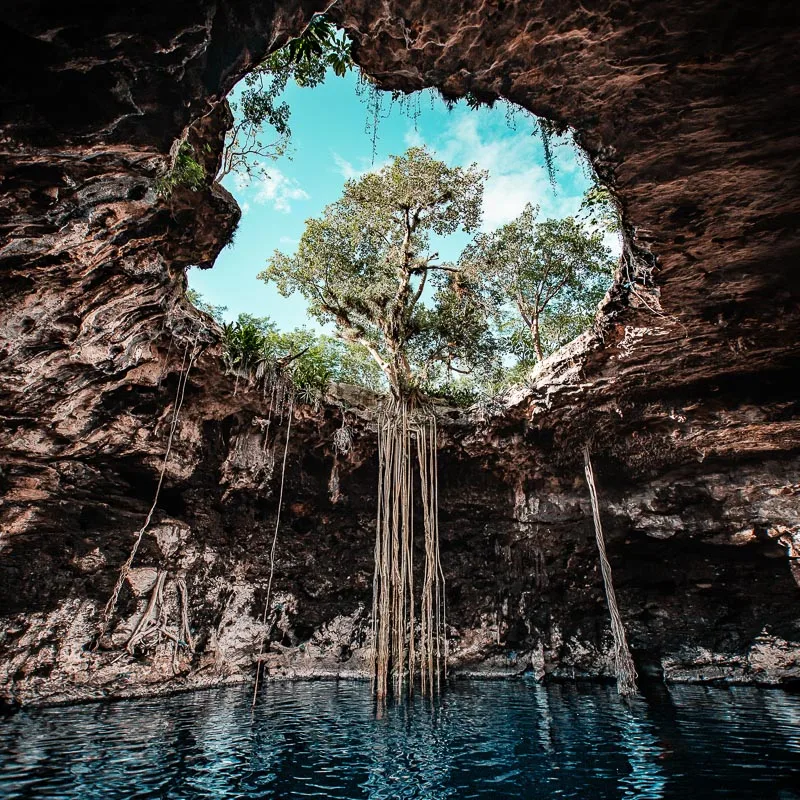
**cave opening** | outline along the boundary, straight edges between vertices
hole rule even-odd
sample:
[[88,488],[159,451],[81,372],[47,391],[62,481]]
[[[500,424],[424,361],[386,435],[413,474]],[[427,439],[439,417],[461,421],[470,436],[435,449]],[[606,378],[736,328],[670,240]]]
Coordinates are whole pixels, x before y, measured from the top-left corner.
[[[468,92],[461,104],[436,91],[407,94],[381,91],[352,61],[348,38],[320,15],[304,31],[248,74],[226,99],[232,113],[215,178],[234,193],[243,212],[212,272],[193,271],[188,299],[222,327],[223,359],[237,391],[256,386],[269,406],[262,450],[265,475],[275,474],[277,435],[268,446],[275,407],[287,423],[263,624],[275,617],[270,604],[291,422],[296,403],[315,406],[335,402],[342,416],[328,488],[333,503],[340,499],[340,463],[352,445],[346,405],[333,387],[350,383],[376,393],[379,481],[372,608],[373,688],[382,699],[388,694],[391,674],[395,697],[412,686],[419,665],[422,692],[439,690],[448,659],[444,570],[439,555],[437,427],[435,404],[502,408],[504,395],[525,383],[533,369],[592,325],[620,262],[622,227],[616,205],[570,131],[527,113],[499,97],[487,102]],[[195,149],[186,141],[177,147],[174,170],[163,182],[195,180]],[[415,491],[423,501],[424,548],[413,540]],[[268,287],[255,292],[252,262],[260,257],[268,266],[256,277]],[[261,666],[270,635],[265,633],[257,657],[255,703]],[[278,321],[262,314],[280,305],[294,307]],[[412,445],[418,453],[419,487],[414,488]],[[424,576],[414,573],[414,551],[424,559]],[[419,610],[414,599],[417,582],[423,586]],[[386,289],[400,275],[400,290]]]
[[[479,276],[491,262],[494,274],[480,284],[480,303],[494,305],[486,317],[494,342],[485,350],[480,372],[472,364],[465,370],[450,364],[426,386],[427,392],[458,406],[492,402],[503,391],[525,383],[533,367],[591,327],[600,301],[614,280],[622,251],[622,227],[615,200],[600,181],[572,131],[535,116],[501,97],[482,100],[470,92],[457,101],[433,89],[406,93],[382,90],[351,59],[349,38],[324,17],[315,17],[303,35],[318,49],[307,61],[292,62],[290,53],[302,50],[303,37],[289,42],[241,80],[227,98],[233,113],[215,178],[236,197],[243,213],[212,269],[189,270],[189,299],[220,323],[244,329],[281,359],[303,352],[292,366],[297,384],[308,400],[324,394],[326,381],[356,384],[380,392],[386,390],[386,378],[363,350],[344,340],[331,314],[322,313],[301,285],[279,270],[264,270],[274,252],[293,258],[311,218],[322,219],[327,209],[341,198],[344,184],[382,171],[411,148],[423,148],[438,165],[464,169],[475,166],[484,173],[477,220],[444,233],[426,233],[432,269],[443,271],[450,265]],[[258,356],[233,351],[228,357],[232,371]],[[436,305],[430,283],[422,298],[423,304]],[[549,276],[545,259],[558,265]],[[416,275],[410,284],[415,290],[421,278]]]

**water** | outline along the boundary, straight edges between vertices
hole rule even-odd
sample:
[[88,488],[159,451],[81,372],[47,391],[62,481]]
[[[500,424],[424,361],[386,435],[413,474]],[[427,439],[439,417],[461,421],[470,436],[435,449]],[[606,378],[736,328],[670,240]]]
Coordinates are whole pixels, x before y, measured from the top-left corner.
[[421,699],[389,707],[378,716],[365,683],[322,682],[268,685],[253,715],[248,687],[232,687],[156,699],[26,711],[0,720],[0,796],[6,798],[121,798],[459,798],[581,798],[702,798],[715,797],[800,799],[800,696],[775,691],[678,687],[626,706],[616,697],[613,687],[560,685],[544,687],[526,682],[459,682],[434,704]]

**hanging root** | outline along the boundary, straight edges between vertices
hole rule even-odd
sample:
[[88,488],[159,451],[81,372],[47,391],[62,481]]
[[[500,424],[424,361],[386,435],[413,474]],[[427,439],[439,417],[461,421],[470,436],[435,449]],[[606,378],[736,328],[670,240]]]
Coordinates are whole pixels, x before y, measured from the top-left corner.
[[125,649],[130,655],[134,655],[137,646],[159,645],[163,638],[172,641],[172,667],[174,674],[178,673],[178,653],[182,647],[190,653],[194,653],[194,643],[190,628],[188,613],[188,593],[184,578],[178,578],[175,583],[178,597],[180,620],[177,630],[173,631],[168,626],[167,611],[164,599],[164,587],[167,573],[159,571],[145,611],[125,645]]
[[[378,416],[379,477],[373,589],[373,646],[372,691],[380,700],[388,696],[390,681],[395,695],[399,698],[405,689],[412,693],[418,662],[422,692],[432,694],[440,689],[446,656],[444,580],[439,557],[437,501],[436,425],[432,416],[412,420],[408,403],[394,400]],[[411,454],[412,433],[416,438],[422,497],[425,546],[425,564],[421,603],[419,657],[417,650],[413,566],[413,468]]]
[[442,674],[446,672],[446,655],[447,647],[444,600],[444,577],[440,561],[438,521],[438,478],[436,441],[437,435],[435,418],[431,416],[415,426],[423,512],[425,550],[426,554],[421,607],[420,672],[422,693],[432,694],[440,691]]
[[[267,592],[264,610],[262,618],[262,626],[266,626],[267,619],[270,606],[272,586],[274,574],[276,545],[280,526],[280,520],[284,490],[286,466],[289,446],[294,404],[294,399],[291,395],[289,403],[286,437],[282,466],[281,478],[275,528],[270,553],[270,567]],[[255,707],[257,699],[261,668],[261,658],[263,654],[268,631],[264,630],[261,640],[256,667],[256,673],[252,703],[251,707]]]
[[596,489],[588,444],[583,450],[586,478],[590,493],[596,537],[607,602],[609,608],[614,645],[615,668],[618,693],[624,696],[637,694],[637,674],[628,645],[624,627],[616,600],[610,563],[607,558]]
[[179,638],[193,654],[195,647],[190,628],[188,610],[188,592],[184,578],[178,578],[176,584],[179,597],[179,601],[181,616],[181,620],[179,632]]
[[116,607],[122,587],[129,573],[145,532],[149,526],[156,508],[164,478],[184,398],[190,371],[196,358],[199,333],[198,329],[191,347],[191,353],[188,343],[185,349],[181,367],[181,375],[179,380],[167,444],[153,501],[144,523],[139,530],[128,558],[121,568],[119,575],[111,596],[104,610],[99,633],[98,640],[106,633],[112,615]]
[[126,650],[133,656],[135,646],[153,634],[157,634],[161,627],[161,616],[163,609],[163,588],[167,573],[159,571],[148,604],[142,617],[125,645]]
[[333,434],[333,445],[336,453],[342,455],[347,455],[352,447],[352,430],[345,422],[344,418],[343,418],[341,427]]

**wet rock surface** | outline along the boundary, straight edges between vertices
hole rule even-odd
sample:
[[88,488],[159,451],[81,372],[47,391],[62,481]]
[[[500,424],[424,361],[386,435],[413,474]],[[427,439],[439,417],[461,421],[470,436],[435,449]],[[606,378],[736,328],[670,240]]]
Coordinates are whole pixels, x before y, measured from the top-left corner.
[[[722,3],[621,3],[589,9],[576,3],[349,2],[332,12],[356,39],[356,59],[383,85],[407,90],[434,84],[453,94],[501,95],[572,126],[625,210],[626,254],[594,330],[542,365],[530,386],[505,399],[502,409],[441,410],[440,513],[453,673],[501,676],[525,672],[565,679],[611,673],[611,640],[579,450],[591,441],[619,602],[639,671],[672,680],[783,683],[799,678],[800,434],[795,383],[798,360],[798,174],[791,166],[800,138],[796,100],[799,50],[788,7]],[[212,176],[229,113],[221,98],[250,65],[294,34],[321,4],[198,3],[153,14],[135,4],[100,15],[18,3],[2,33],[7,57],[27,51],[24,74],[3,86],[0,225],[0,682],[5,702],[49,702],[161,692],[251,678],[262,638],[264,671],[277,678],[363,675],[369,634],[376,463],[370,396],[343,390],[320,408],[298,407],[290,444],[271,607],[263,625],[285,424],[261,393],[223,374],[216,326],[183,300],[186,266],[211,264],[240,217],[234,199],[213,182],[163,198],[155,190],[181,137],[187,136]],[[100,614],[152,502],[167,443],[182,368],[194,357],[159,503],[106,636],[98,637]],[[161,575],[157,632],[130,654],[123,647],[147,610]],[[333,450],[344,398],[356,443],[346,458]],[[186,584],[192,649],[181,640],[181,580]]]

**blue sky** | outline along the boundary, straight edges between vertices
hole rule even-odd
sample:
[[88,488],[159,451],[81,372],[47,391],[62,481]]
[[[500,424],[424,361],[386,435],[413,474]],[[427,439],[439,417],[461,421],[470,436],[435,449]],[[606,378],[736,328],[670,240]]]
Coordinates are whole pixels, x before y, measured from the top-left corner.
[[[256,277],[275,248],[293,253],[309,217],[319,216],[325,206],[340,197],[345,180],[381,166],[393,155],[401,154],[411,145],[424,145],[447,164],[466,166],[474,162],[490,172],[484,193],[483,230],[491,230],[519,215],[527,201],[541,207],[540,219],[576,214],[589,180],[572,146],[565,140],[554,152],[557,169],[557,192],[553,191],[546,175],[541,140],[533,134],[533,121],[520,111],[510,117],[506,105],[472,111],[463,101],[450,111],[442,100],[430,92],[421,93],[414,118],[395,104],[389,112],[388,96],[384,101],[385,117],[380,120],[374,162],[372,136],[367,130],[368,111],[365,98],[357,95],[357,76],[352,73],[341,79],[330,73],[324,84],[312,89],[289,86],[284,96],[291,108],[292,145],[288,154],[268,164],[269,177],[247,180],[231,174],[223,182],[242,206],[243,214],[234,245],[223,250],[212,270],[190,269],[189,285],[201,293],[208,304],[227,306],[226,319],[231,320],[243,312],[272,318],[282,330],[306,324],[319,327],[306,316],[306,302],[299,294],[286,299]],[[436,244],[443,260],[455,260],[468,239],[464,234]]]

